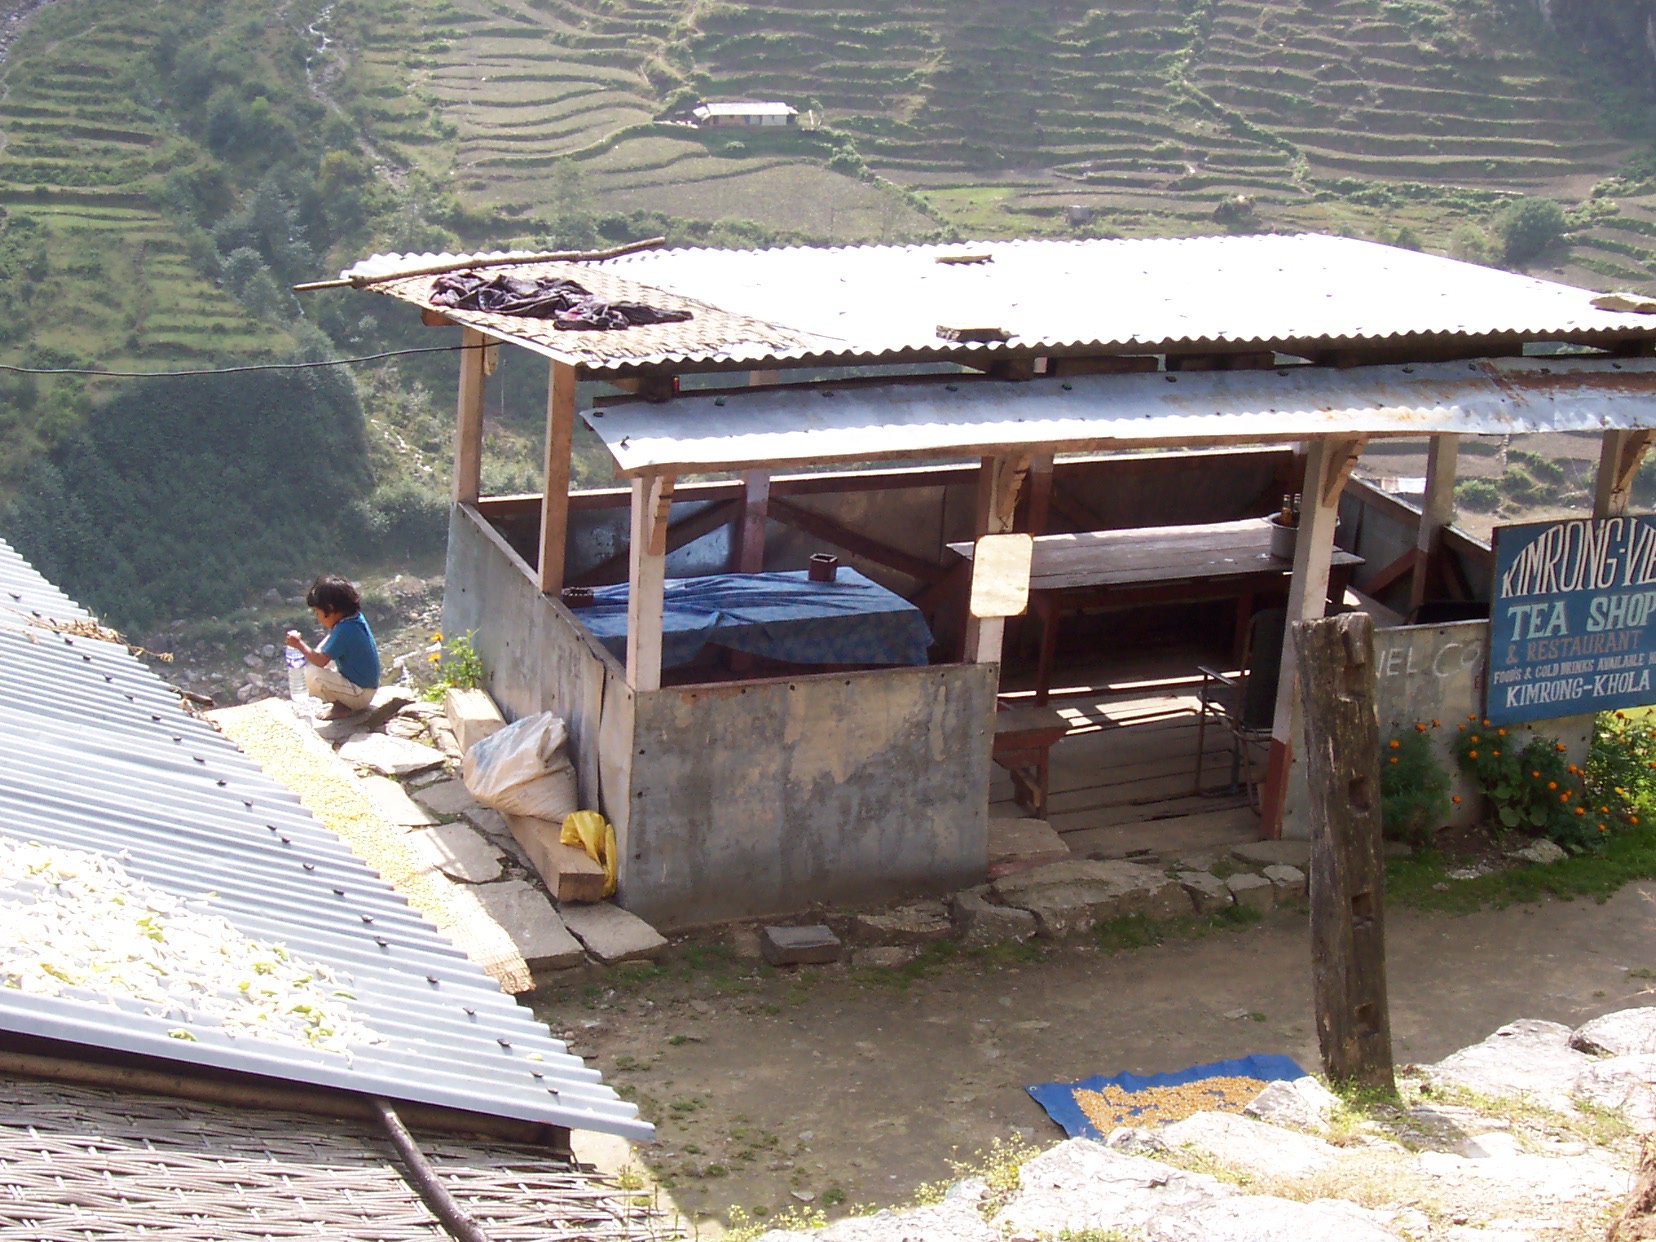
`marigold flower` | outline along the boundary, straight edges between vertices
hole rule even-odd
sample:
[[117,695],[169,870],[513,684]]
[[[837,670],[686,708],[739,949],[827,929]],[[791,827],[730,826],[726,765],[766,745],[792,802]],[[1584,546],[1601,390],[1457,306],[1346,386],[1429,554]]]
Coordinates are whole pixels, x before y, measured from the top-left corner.
[[1478,756],[1478,753],[1475,749],[1469,752],[1468,758],[1475,760]]
[[1555,743],[1555,751],[1562,753],[1567,749],[1562,743]]
[[1623,711],[1617,710],[1613,715],[1618,719],[1622,719],[1626,717]]
[[1601,806],[1601,813],[1608,813],[1609,809],[1608,806]]
[[1504,728],[1497,728],[1497,736],[1503,737],[1506,736],[1506,732]]
[[1469,714],[1467,718],[1468,721],[1475,721],[1477,718],[1475,714]]
[[1480,739],[1479,735],[1472,735],[1469,740],[1474,744],[1479,743]]
[[1636,826],[1639,822],[1639,818],[1635,815],[1633,816],[1629,816],[1629,823]]
[[1602,824],[1598,825],[1598,830],[1602,833],[1606,833],[1607,829],[1605,825]]
[[439,642],[443,641],[443,636],[441,632],[436,632],[431,635],[431,641],[435,642]]
[[1559,801],[1563,803],[1567,802],[1569,798],[1568,792],[1560,795]]
[[1557,781],[1549,781],[1547,787],[1551,792],[1557,789]]
[[1431,720],[1431,726],[1434,728],[1440,727],[1440,721],[1436,719]]
[[1486,718],[1483,722],[1484,727],[1490,727],[1490,721]]
[[1501,752],[1498,750],[1493,750],[1491,754],[1495,757],[1499,757]]
[[1532,778],[1540,779],[1539,778],[1541,774],[1538,770],[1532,770]]
[[1457,805],[1461,803],[1461,799],[1459,795],[1452,795],[1451,799],[1453,803]]
[[1575,810],[1575,814],[1578,816],[1584,816],[1585,813],[1584,808],[1578,807]]
[[1415,725],[1416,732],[1422,732],[1422,733],[1426,731],[1426,724],[1418,722]]
[[1399,761],[1398,757],[1392,756],[1389,761],[1389,762],[1396,765]]
[[1394,739],[1389,742],[1389,747],[1394,750],[1398,749],[1400,745],[1400,741]]

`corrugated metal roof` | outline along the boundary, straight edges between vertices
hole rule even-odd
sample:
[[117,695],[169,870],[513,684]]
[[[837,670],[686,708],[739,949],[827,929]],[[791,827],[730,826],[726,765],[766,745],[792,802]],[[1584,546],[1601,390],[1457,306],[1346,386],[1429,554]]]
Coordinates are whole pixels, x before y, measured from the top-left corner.
[[787,103],[778,101],[721,101],[702,103],[692,110],[693,114],[699,116],[788,116],[797,115],[797,109]]
[[715,396],[677,398],[667,404],[629,403],[583,414],[625,474],[672,473],[894,458],[972,457],[1014,446],[1065,451],[1295,441],[1328,434],[1419,435],[1432,433],[1497,434],[1656,427],[1656,360],[1559,357],[1337,369],[1301,365],[1264,371],[1153,373],[1093,376],[1012,383],[987,379],[835,389],[830,385],[728,391]]
[[[708,309],[696,321],[607,332],[563,332],[548,322],[444,310],[448,317],[566,362],[598,370],[637,366],[901,361],[994,353],[1156,353],[1265,348],[1300,354],[1341,347],[1405,346],[1491,337],[1607,343],[1630,338],[1656,339],[1656,317],[1595,309],[1588,290],[1347,237],[1266,235],[1143,240],[1023,241],[898,247],[794,248],[748,251],[689,249],[642,252],[586,266],[545,267],[546,272],[578,279],[604,296],[627,296],[661,305]],[[341,274],[375,276],[469,258],[499,257],[491,255],[376,255]],[[378,290],[426,307],[432,277],[374,285]],[[1006,333],[1003,341],[952,342],[939,336],[939,327],[990,328]]]
[[649,1139],[654,1130],[527,1011],[509,997],[226,738],[181,710],[177,694],[118,644],[51,631],[37,622],[86,620],[89,616],[0,541],[0,747],[7,759],[0,781],[0,832],[16,839],[117,857],[130,876],[227,920],[249,939],[284,943],[292,953],[349,979],[350,1008],[386,1041],[355,1046],[347,1056],[228,1034],[206,1023],[183,1023],[194,1041],[169,1036],[182,1022],[85,995],[38,995],[0,986],[0,1029],[502,1117]]

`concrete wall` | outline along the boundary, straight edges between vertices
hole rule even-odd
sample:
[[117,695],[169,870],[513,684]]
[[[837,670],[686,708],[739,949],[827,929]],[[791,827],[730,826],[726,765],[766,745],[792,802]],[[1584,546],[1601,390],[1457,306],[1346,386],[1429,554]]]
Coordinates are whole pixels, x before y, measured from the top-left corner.
[[[1382,740],[1426,722],[1441,763],[1453,778],[1452,792],[1462,797],[1461,805],[1452,809],[1452,824],[1475,823],[1483,813],[1480,797],[1472,783],[1461,773],[1450,751],[1458,726],[1482,711],[1488,621],[1474,621],[1436,626],[1402,626],[1375,630],[1377,702]],[[1574,762],[1584,761],[1593,723],[1591,715],[1559,718],[1509,730],[1511,743],[1521,749],[1533,732],[1565,743]],[[1303,738],[1295,738],[1296,753],[1284,821],[1284,836],[1302,838],[1310,836],[1302,758]],[[1433,719],[1440,721],[1439,729],[1429,729]]]
[[473,508],[458,505],[451,509],[442,631],[448,636],[470,632],[485,669],[485,685],[509,720],[548,710],[566,719],[582,806],[602,806],[606,799],[600,776],[599,731],[608,675],[621,669],[561,604],[542,595],[527,565]]
[[918,891],[945,892],[982,881],[987,863],[987,798],[997,666],[953,665],[823,675],[726,685],[668,689],[635,696],[629,806],[620,878],[622,903],[659,927],[676,928],[723,919],[802,910],[815,902],[872,901]]

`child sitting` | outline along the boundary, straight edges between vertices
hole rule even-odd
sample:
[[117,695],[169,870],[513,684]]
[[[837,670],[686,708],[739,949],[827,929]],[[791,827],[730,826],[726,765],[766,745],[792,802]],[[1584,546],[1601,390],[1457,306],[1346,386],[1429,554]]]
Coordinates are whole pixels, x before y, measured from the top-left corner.
[[337,719],[367,709],[379,684],[382,670],[375,640],[360,610],[360,597],[355,587],[346,579],[333,575],[318,576],[305,598],[327,636],[317,649],[306,644],[298,631],[288,631],[285,644],[302,652],[306,661],[304,672],[306,690],[311,696],[333,705],[324,718]]

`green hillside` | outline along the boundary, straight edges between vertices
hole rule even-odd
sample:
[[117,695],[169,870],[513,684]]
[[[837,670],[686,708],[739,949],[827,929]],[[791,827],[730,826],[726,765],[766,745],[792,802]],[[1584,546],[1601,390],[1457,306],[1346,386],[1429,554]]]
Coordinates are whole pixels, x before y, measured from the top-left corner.
[[[450,344],[394,305],[345,292],[298,300],[285,289],[375,250],[602,244],[664,232],[674,244],[750,245],[981,236],[1144,236],[1275,229],[1340,232],[1530,269],[1586,285],[1656,288],[1656,63],[1644,40],[1647,0],[1555,0],[1550,28],[1532,0],[922,0],[851,0],[832,7],[781,0],[43,0],[0,62],[0,285],[11,313],[0,327],[0,363],[146,370]],[[354,509],[314,551],[370,558],[413,553],[440,536],[454,360],[440,353],[354,371],[354,385],[273,389],[232,375],[212,382],[210,405],[243,430],[278,390],[311,404],[298,420],[349,459],[315,464],[322,476],[352,480]],[[160,411],[138,382],[0,375],[0,532],[36,540],[73,587],[113,615],[148,616],[162,605],[136,588],[80,582],[57,528],[87,533],[87,514],[147,531],[169,510],[136,493],[122,511],[75,489],[106,486]],[[487,471],[495,488],[536,487],[545,366],[533,360],[511,363],[492,386]],[[699,98],[782,98],[801,110],[801,126],[763,134],[700,130],[674,120]],[[238,571],[212,594],[254,589],[280,555],[255,530],[268,496],[231,488]],[[1565,209],[1536,247],[1506,248],[1506,212],[1522,196],[1556,199]],[[249,453],[307,454],[312,448],[244,434]],[[160,541],[188,562],[190,532],[156,527]],[[295,464],[285,456],[253,465],[273,479]]]

